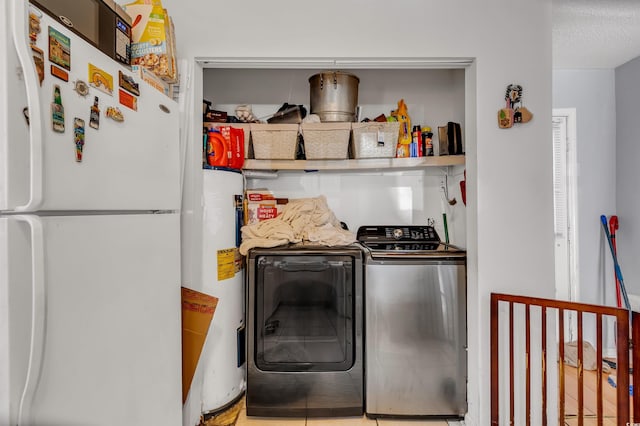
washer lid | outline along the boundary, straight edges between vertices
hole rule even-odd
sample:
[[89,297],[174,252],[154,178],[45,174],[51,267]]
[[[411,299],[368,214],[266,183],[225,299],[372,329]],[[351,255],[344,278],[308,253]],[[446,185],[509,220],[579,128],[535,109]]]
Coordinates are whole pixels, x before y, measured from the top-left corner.
[[445,258],[462,258],[466,257],[466,251],[458,247],[443,243],[415,243],[407,242],[385,243],[369,242],[371,243],[362,243],[370,253],[372,258],[436,258],[440,259]]

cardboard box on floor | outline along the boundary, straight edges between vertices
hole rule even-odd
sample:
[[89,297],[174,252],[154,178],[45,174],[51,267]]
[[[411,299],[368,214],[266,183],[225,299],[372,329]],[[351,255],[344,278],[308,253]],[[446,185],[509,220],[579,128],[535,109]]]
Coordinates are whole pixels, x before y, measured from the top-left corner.
[[205,341],[218,301],[216,297],[211,296],[189,289],[182,287],[182,389],[183,405],[186,400]]

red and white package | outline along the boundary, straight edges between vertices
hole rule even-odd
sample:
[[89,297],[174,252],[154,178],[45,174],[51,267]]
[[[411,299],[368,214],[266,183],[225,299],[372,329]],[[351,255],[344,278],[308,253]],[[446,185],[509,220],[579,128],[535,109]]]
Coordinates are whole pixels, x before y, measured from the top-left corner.
[[244,133],[243,129],[238,128],[230,127],[229,140],[228,138],[229,144],[229,167],[235,169],[242,169],[244,162]]
[[257,189],[255,190],[248,190],[245,192],[246,204],[245,225],[253,224],[265,220],[274,218],[281,214],[284,205],[288,202],[288,198],[276,198],[270,190],[264,189]]
[[225,140],[227,149],[226,151],[227,157],[223,165],[224,167],[228,167],[234,169],[241,169],[244,162],[244,130],[230,126],[217,126],[218,130]]

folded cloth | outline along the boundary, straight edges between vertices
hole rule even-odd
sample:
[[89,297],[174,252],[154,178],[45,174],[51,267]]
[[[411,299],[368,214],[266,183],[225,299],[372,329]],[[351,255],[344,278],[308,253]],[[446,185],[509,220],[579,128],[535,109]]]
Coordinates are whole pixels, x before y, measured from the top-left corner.
[[325,196],[313,197],[315,198],[292,199],[284,207],[280,215],[274,218],[241,227],[242,237],[242,242],[239,250],[242,255],[246,255],[251,248],[258,247],[270,248],[290,243],[298,243],[304,241],[308,241],[328,246],[347,245],[354,243],[356,239],[355,235],[349,231],[343,229],[334,214],[329,208]]

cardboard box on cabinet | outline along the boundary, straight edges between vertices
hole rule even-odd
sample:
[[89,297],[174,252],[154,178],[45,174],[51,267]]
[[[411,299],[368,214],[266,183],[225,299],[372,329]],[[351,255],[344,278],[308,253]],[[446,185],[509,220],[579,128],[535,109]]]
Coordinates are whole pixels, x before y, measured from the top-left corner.
[[167,10],[163,8],[161,0],[137,0],[124,6],[125,10],[132,18],[131,64],[141,66],[151,71],[168,83],[177,83],[177,76],[175,53],[175,41],[172,21],[168,15]]

